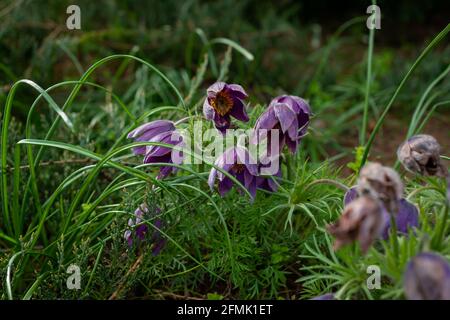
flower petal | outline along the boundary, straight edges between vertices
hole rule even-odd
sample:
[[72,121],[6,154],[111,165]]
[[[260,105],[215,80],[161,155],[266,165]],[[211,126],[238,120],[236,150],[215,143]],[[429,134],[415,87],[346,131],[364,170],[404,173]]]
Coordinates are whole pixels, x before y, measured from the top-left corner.
[[283,133],[287,132],[288,130],[292,125],[295,120],[296,122],[296,115],[286,104],[282,103],[278,103],[273,106],[275,114],[279,121]]
[[233,95],[240,99],[245,99],[249,97],[241,85],[235,84],[230,84],[226,86],[233,91]]
[[213,84],[207,89],[207,93],[208,97],[215,97],[216,94],[221,91],[226,87],[226,83],[224,82],[217,82]]
[[[399,212],[396,216],[396,224],[398,233],[400,234],[407,235],[409,228],[417,228],[419,225],[419,212],[416,206],[405,199],[401,199],[398,203]],[[389,239],[389,233],[391,225],[390,220],[389,213],[388,215],[386,211],[385,215],[386,219],[386,223],[383,232],[383,239]]]
[[232,189],[233,183],[231,179],[227,177],[226,177],[221,181],[219,181],[218,186],[219,193],[222,197]]
[[249,118],[245,110],[245,108],[244,104],[240,99],[236,98],[234,98],[233,101],[233,106],[229,114],[238,120],[245,122],[249,122]]
[[[168,120],[158,120],[150,122],[149,122],[142,125],[131,131],[127,136],[127,138],[136,138],[141,136],[149,131],[150,131],[155,134],[154,135],[158,134],[162,132],[175,130],[175,127],[173,122]],[[145,141],[143,140],[138,140],[141,141]]]
[[351,202],[358,198],[357,186],[352,186],[354,187],[349,188],[347,192],[345,193],[344,198],[344,206],[346,206]]
[[213,107],[211,105],[209,101],[209,98],[207,97],[204,102],[203,107],[203,113],[206,119],[208,120],[212,120],[214,117],[215,112]]

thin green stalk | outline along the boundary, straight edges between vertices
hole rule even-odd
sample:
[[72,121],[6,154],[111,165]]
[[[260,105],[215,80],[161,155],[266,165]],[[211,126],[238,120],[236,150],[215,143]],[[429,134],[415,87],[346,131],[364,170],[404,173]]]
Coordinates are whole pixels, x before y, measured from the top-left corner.
[[379,118],[373,130],[365,147],[364,153],[362,158],[360,170],[367,160],[371,147],[375,138],[383,123],[386,116],[393,104],[399,93],[413,72],[417,67],[420,63],[431,50],[444,39],[450,30],[450,22],[429,44],[424,50],[413,64],[395,91],[388,104]]
[[398,229],[397,228],[396,220],[394,214],[391,214],[390,212],[390,219],[391,227],[390,234],[392,246],[393,246],[394,254],[395,257],[398,257],[399,253],[399,246],[397,232]]
[[431,82],[423,94],[414,112],[409,129],[408,128],[407,138],[411,137],[413,134],[417,132],[416,130],[418,122],[426,110],[426,108],[424,104],[425,100],[433,88],[444,78],[445,78],[450,71],[450,63],[445,70],[435,79]]
[[[367,70],[366,81],[365,96],[363,110],[363,117],[362,126],[360,132],[360,144],[361,146],[365,144],[365,142],[368,120],[369,103],[370,95],[370,91],[372,79],[372,62],[374,42],[375,30],[373,26],[369,32],[369,38],[367,58]],[[376,5],[376,1],[374,0],[372,2],[373,5]]]
[[446,205],[444,211],[445,209],[442,219],[443,219],[440,225],[440,229],[438,231],[436,241],[435,243],[439,246],[442,244],[445,237],[445,231],[447,227],[447,223],[449,215],[450,209],[449,201],[446,201]]

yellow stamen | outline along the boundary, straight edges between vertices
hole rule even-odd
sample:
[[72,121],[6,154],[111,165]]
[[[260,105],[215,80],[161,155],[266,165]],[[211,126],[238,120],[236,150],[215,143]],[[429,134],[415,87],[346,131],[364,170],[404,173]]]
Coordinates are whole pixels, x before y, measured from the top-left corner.
[[231,96],[227,93],[223,91],[219,91],[221,92],[218,92],[215,98],[211,99],[210,104],[219,115],[222,116],[226,115],[232,108],[233,106],[233,100]]
[[236,173],[240,173],[244,171],[245,167],[245,165],[243,164],[234,164],[231,169],[232,171]]

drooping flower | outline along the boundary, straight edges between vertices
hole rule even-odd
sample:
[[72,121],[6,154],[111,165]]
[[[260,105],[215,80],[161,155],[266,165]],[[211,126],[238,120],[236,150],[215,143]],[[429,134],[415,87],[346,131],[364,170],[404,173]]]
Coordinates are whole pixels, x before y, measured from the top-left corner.
[[[127,241],[129,246],[132,246],[133,242],[133,238],[143,242],[148,231],[148,226],[145,224],[140,224],[144,218],[145,220],[144,215],[148,213],[148,209],[146,205],[142,204],[135,210],[134,214],[134,218],[130,218],[128,221],[129,230],[128,228],[125,232],[124,237]],[[134,227],[134,235],[132,230]]]
[[450,300],[450,264],[441,256],[434,253],[421,253],[411,259],[407,266],[404,276],[404,289],[407,299],[412,300]]
[[[149,141],[159,134],[166,132],[171,132],[175,130],[175,126],[173,122],[168,120],[158,120],[146,123],[138,127],[130,132],[127,137],[139,142]],[[141,154],[139,155],[144,155],[146,150],[146,146],[141,146],[139,147],[135,147],[133,150],[136,155]]]
[[[397,232],[404,235],[408,234],[409,229],[418,228],[419,226],[419,212],[416,206],[407,200],[402,197],[397,204],[398,212],[395,217]],[[356,185],[349,189],[344,196],[344,206],[346,206],[353,201],[359,197]],[[385,223],[382,234],[383,239],[388,239],[391,225],[389,214],[386,210],[383,210]]]
[[[278,138],[279,150],[281,150],[285,143],[292,153],[296,152],[299,143],[302,137],[307,133],[307,129],[310,121],[311,111],[310,107],[306,101],[299,97],[288,95],[283,95],[273,99],[265,112],[261,114],[256,123],[254,129],[256,139],[260,140],[261,132],[267,130],[278,129],[279,131]],[[269,144],[274,143],[271,139],[270,131],[268,131],[267,136],[269,140]]]
[[398,213],[398,201],[403,197],[403,185],[397,172],[391,168],[387,167],[375,162],[368,163],[361,169],[357,187],[359,194],[366,194],[382,201],[388,212],[394,215]]
[[[148,225],[142,222],[147,219],[154,217],[160,214],[161,210],[156,207],[154,211],[150,213],[148,208],[146,204],[142,204],[134,211],[134,218],[130,218],[128,221],[128,229],[124,232],[124,237],[130,247],[133,245],[134,241],[141,242],[145,241],[149,233],[149,229]],[[151,238],[152,248],[152,254],[155,255],[159,254],[159,253],[164,246],[166,241],[158,230],[155,230],[152,234]],[[157,218],[153,220],[154,226],[159,229],[163,228],[164,223],[161,219]]]
[[397,151],[397,155],[399,160],[408,171],[427,176],[447,177],[448,172],[441,162],[440,155],[440,145],[434,137],[424,134],[420,134],[412,137],[400,145]]
[[[258,169],[256,162],[251,158],[247,150],[242,147],[237,146],[228,149],[220,156],[215,160],[215,165],[236,178],[249,192],[252,196],[254,198],[256,194]],[[209,176],[208,183],[211,189],[213,189],[217,177],[218,181],[218,189],[221,196],[223,196],[230,191],[234,183],[230,178],[220,171],[213,167]]]
[[384,208],[378,200],[366,195],[362,195],[362,196],[353,201],[346,206],[339,220],[332,224],[327,226],[328,232],[335,237],[334,249],[336,250],[345,245],[355,241],[359,242],[362,252],[365,253],[371,245],[380,235],[385,224],[385,219]]
[[[182,151],[178,150],[183,147],[183,137],[176,131],[168,131],[159,134],[150,139],[149,142],[162,143],[172,145],[178,148],[178,149],[175,149],[168,147],[156,145],[151,145],[147,146],[144,159],[144,163],[169,163],[181,164],[183,160],[182,155]],[[167,177],[171,172],[175,172],[177,168],[173,166],[160,166],[160,172],[157,178],[160,179]]]
[[230,128],[231,122],[230,116],[232,116],[238,120],[246,122],[249,120],[248,116],[245,110],[245,106],[243,100],[245,100],[248,96],[242,86],[235,84],[228,84],[224,82],[216,82],[207,89],[207,96],[203,105],[203,112],[206,119],[214,121],[216,127],[220,132],[225,133],[226,129]]

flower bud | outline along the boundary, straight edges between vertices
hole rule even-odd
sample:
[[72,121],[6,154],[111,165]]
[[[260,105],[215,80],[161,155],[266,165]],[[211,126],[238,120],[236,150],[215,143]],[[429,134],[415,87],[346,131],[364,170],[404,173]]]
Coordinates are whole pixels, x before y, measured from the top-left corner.
[[390,213],[395,215],[398,211],[398,201],[402,198],[403,192],[403,185],[397,172],[391,168],[382,165],[378,163],[373,162],[365,165],[361,170],[357,188],[359,194],[363,195],[366,194],[382,201],[386,209]]
[[440,146],[436,139],[430,135],[420,134],[412,137],[400,145],[397,151],[397,156],[399,160],[406,169],[411,172],[427,176],[434,176],[443,177],[447,176],[447,169],[442,164],[440,158]]
[[404,288],[406,297],[410,300],[450,300],[450,265],[444,258],[439,255],[432,253],[421,253],[415,257],[408,263],[404,278]]
[[327,227],[328,232],[336,238],[334,245],[335,250],[354,241],[358,241],[364,254],[368,249],[375,239],[379,237],[386,222],[383,208],[379,201],[367,195],[363,195],[350,203],[344,209],[344,211],[338,221],[332,224]]

